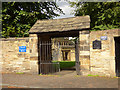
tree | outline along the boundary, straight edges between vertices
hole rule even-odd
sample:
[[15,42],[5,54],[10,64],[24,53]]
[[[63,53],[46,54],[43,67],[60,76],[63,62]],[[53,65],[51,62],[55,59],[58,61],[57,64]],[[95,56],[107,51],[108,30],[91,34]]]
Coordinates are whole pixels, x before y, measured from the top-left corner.
[[19,37],[28,36],[28,32],[30,29],[38,19],[53,19],[51,18],[55,17],[60,15],[54,12],[56,11],[60,13],[64,14],[62,10],[57,6],[55,2],[3,2],[2,5],[2,37]]
[[78,2],[70,2],[70,6],[73,7],[75,7],[75,16],[80,16],[89,15],[91,20],[91,29],[94,30],[102,30],[115,28],[119,28],[120,26],[120,3],[118,2],[82,2],[84,3]]

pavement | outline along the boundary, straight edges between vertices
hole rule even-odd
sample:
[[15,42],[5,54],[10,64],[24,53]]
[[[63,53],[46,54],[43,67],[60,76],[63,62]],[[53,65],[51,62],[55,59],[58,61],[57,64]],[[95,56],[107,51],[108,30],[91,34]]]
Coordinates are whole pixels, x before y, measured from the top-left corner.
[[2,74],[2,87],[5,88],[118,88],[118,78],[103,77],[89,76],[80,76],[76,75],[76,72],[74,71],[63,71],[59,73],[54,75],[37,75],[27,74],[5,73]]

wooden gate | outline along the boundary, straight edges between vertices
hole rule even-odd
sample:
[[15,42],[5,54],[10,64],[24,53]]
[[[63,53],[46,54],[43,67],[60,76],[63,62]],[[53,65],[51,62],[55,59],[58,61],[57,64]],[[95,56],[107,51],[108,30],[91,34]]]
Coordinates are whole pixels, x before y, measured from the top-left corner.
[[52,43],[48,41],[43,41],[39,42],[39,58],[40,56],[39,61],[39,74],[47,74],[56,72],[60,71],[60,67],[58,62],[52,62]]

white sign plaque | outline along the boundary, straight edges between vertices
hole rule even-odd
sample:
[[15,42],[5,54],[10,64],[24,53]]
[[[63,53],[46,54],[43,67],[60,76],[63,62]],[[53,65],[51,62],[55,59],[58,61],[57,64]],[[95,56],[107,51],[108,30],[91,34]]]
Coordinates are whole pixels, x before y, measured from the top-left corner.
[[103,40],[107,40],[107,36],[101,36],[100,39]]

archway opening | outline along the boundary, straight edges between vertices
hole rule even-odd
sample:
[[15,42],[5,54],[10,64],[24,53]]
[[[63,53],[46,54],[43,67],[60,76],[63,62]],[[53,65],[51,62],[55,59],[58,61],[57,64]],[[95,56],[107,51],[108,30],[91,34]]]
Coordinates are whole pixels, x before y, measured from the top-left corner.
[[[61,32],[57,33],[59,32],[53,33],[43,33],[38,35],[39,39],[38,41],[39,43],[39,74],[54,74],[55,72],[64,71],[62,70],[67,70],[72,72],[73,70],[77,72],[77,75],[80,71],[80,66],[78,62],[79,62],[78,45],[77,47],[75,46],[79,44],[76,44],[75,39],[78,41],[79,35],[79,31],[70,31],[68,32]],[[77,62],[78,64],[75,63]],[[73,37],[75,38],[72,38]]]

